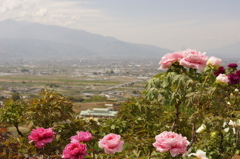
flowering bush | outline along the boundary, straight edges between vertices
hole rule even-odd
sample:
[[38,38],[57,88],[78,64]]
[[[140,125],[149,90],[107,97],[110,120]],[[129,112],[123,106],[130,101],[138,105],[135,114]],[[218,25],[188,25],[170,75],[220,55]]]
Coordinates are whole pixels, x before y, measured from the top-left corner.
[[[238,65],[234,63],[229,64],[227,69],[221,66],[222,60],[216,57],[212,57],[208,58],[205,54],[188,48],[186,51],[178,52],[183,57],[173,62],[165,73],[160,73],[148,81],[145,94],[148,100],[155,100],[161,102],[161,103],[169,113],[172,113],[172,125],[168,125],[165,127],[166,131],[169,127],[171,131],[184,133],[190,141],[187,150],[191,148],[196,150],[200,148],[206,151],[211,158],[226,158],[240,152],[239,137],[239,128],[236,130],[226,132],[227,128],[222,124],[232,119],[237,122],[240,117],[239,113],[240,109],[239,105],[240,98],[238,90],[239,90],[240,70],[237,70]],[[187,124],[183,127],[183,120],[187,120]],[[193,127],[191,129],[186,130],[186,127]],[[164,65],[159,67],[164,69]],[[172,56],[168,53],[168,57]],[[198,131],[195,127],[199,127]],[[159,62],[161,66],[163,63]]]
[[[0,108],[0,121],[9,122],[8,124],[14,124],[18,131],[18,125],[23,124],[22,116],[26,117],[26,123],[34,123],[32,132],[23,133],[19,132],[19,136],[6,138],[4,144],[6,145],[0,153],[4,158],[29,157],[56,158],[84,158],[107,159],[111,158],[120,159],[125,158],[129,159],[146,158],[180,158],[225,159],[231,158],[235,155],[240,154],[240,85],[240,71],[237,64],[232,63],[227,66],[222,66],[222,60],[216,57],[212,57],[208,58],[205,54],[195,50],[187,49],[188,50],[171,53],[163,56],[160,62],[160,69],[168,69],[164,72],[158,74],[148,81],[146,85],[146,89],[143,93],[144,97],[133,98],[122,104],[122,106],[116,118],[108,119],[100,119],[97,121],[90,119],[76,119],[72,111],[72,104],[59,94],[46,91],[43,98],[30,100],[25,103],[18,103],[13,101],[4,108]],[[51,127],[51,133],[44,134],[45,129],[38,132],[36,127]],[[15,110],[15,114],[6,115],[9,110]],[[35,145],[28,143],[27,135]],[[42,113],[42,118],[38,118]],[[22,109],[13,109],[17,107]]]

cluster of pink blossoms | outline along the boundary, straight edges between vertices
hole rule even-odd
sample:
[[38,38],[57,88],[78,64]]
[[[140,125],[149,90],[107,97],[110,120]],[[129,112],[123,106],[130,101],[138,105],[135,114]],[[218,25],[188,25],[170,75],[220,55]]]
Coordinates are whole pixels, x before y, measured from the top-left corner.
[[[231,71],[232,72],[227,75],[225,74],[226,72],[224,67],[219,67],[217,71],[214,71],[214,76],[217,76],[216,80],[219,82],[227,84],[227,83],[234,84],[232,85],[240,83],[240,70],[236,70],[238,66],[236,63],[231,63],[229,64],[228,65],[228,69],[231,70]],[[235,70],[237,71],[234,71]]]
[[195,50],[187,49],[188,50],[173,53],[169,53],[162,57],[161,61],[159,62],[160,66],[160,69],[169,69],[173,63],[178,62],[180,66],[181,65],[187,68],[193,68],[201,71],[205,68],[208,57],[204,55],[206,54],[204,53],[202,53]]
[[92,138],[92,134],[87,131],[85,132],[81,131],[77,133],[77,135],[70,137],[71,143],[67,145],[66,146],[63,151],[63,153],[62,158],[73,159],[84,159],[84,157],[87,153],[87,145],[82,143],[82,142],[86,142],[91,140]]
[[[232,84],[236,84],[240,83],[240,70],[235,71],[227,75],[225,73],[225,68],[221,66],[222,60],[213,56],[209,58],[203,53],[200,52],[195,50],[187,49],[188,50],[171,53],[164,55],[159,63],[160,65],[160,69],[168,69],[175,63],[176,63],[187,68],[192,68],[201,71],[207,66],[209,66],[217,70],[218,71],[214,71],[214,76],[217,76],[216,81],[218,82],[227,84],[228,83]],[[235,69],[239,66],[235,63],[231,63],[227,65],[229,69]]]
[[[156,147],[157,151],[162,152],[170,151],[171,156],[174,157],[180,154],[183,154],[187,152],[187,147],[189,143],[186,137],[184,137],[180,134],[175,133],[170,131],[170,132],[165,131],[155,137],[156,141],[152,146]],[[80,131],[74,136],[70,137],[71,143],[69,144],[64,148],[62,158],[71,159],[84,159],[84,156],[87,155],[87,145],[82,142],[86,142],[92,140],[92,134],[87,131],[86,132]],[[110,154],[115,154],[116,152],[120,152],[124,149],[123,148],[124,141],[121,141],[121,136],[116,134],[110,133],[102,138],[99,142],[99,147],[104,149],[105,153]],[[40,128],[34,129],[33,129],[31,133],[28,137],[31,141],[28,143],[35,141],[35,146],[38,148],[42,148],[48,143],[52,142],[52,141],[55,136],[55,134],[52,130],[52,128],[45,129],[41,127]],[[197,153],[193,153],[189,155],[191,156],[192,155],[204,157],[206,153],[201,151],[201,154]]]
[[240,70],[237,70],[238,65],[236,63],[232,63],[228,64],[228,71],[229,69],[231,73],[230,73],[227,75],[225,74],[226,72],[225,68],[221,66],[222,60],[218,58],[214,57],[210,57],[207,62],[208,67],[209,66],[216,67],[214,68],[218,70],[213,72],[214,76],[218,77],[216,79],[217,83],[218,82],[226,84],[228,83],[232,84],[236,84],[240,83]]
[[[71,159],[84,159],[84,156],[87,155],[87,145],[82,142],[87,142],[91,140],[93,138],[91,133],[87,131],[85,132],[81,131],[77,133],[77,135],[70,137],[70,144],[66,145],[62,153],[62,158]],[[121,136],[116,134],[111,133],[105,136],[104,137],[104,138],[99,141],[99,147],[104,149],[105,153],[112,154],[117,153],[115,152],[120,152],[123,150],[123,146],[124,142],[120,140]],[[53,138],[54,138],[56,133],[52,132],[52,128],[45,129],[41,127],[40,128],[34,129],[33,129],[31,133],[28,137],[31,141],[28,143],[35,141],[35,146],[38,148],[42,148],[46,146],[46,143],[48,143],[52,142]]]
[[[66,158],[73,159],[73,158],[78,159],[83,159],[84,157],[87,153],[87,148],[86,144],[79,143],[82,142],[86,142],[92,139],[92,134],[87,131],[88,132],[84,132],[80,131],[77,135],[71,137],[71,143],[69,144],[64,148],[62,158]],[[29,143],[35,141],[35,146],[40,149],[46,146],[46,143],[51,143],[56,133],[53,132],[52,128],[45,129],[41,127],[40,128],[34,129],[32,131],[28,137],[30,141]]]

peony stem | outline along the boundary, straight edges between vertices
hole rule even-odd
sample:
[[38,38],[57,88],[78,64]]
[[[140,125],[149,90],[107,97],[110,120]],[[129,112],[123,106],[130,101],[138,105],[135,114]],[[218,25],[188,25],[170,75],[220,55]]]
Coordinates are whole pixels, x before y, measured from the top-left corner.
[[224,137],[222,132],[220,130],[220,137],[221,141],[220,139],[219,152],[220,152],[219,156],[219,158],[224,149],[223,142]]
[[24,136],[20,130],[19,129],[18,124],[14,124],[15,127],[19,135],[22,137]]
[[179,108],[179,107],[181,103],[181,101],[179,101],[175,106],[176,110],[174,122],[171,129],[172,133],[177,127],[177,123],[179,119],[179,113],[180,115]]
[[209,76],[207,76],[204,81],[202,87],[203,88]]
[[192,138],[189,145],[188,144],[187,151],[190,147],[191,149],[191,147],[196,140],[196,133],[195,128],[196,130],[195,125],[196,124],[192,123]]
[[235,148],[234,146],[235,152],[237,148],[239,143],[240,129],[238,128],[236,132],[236,139]]

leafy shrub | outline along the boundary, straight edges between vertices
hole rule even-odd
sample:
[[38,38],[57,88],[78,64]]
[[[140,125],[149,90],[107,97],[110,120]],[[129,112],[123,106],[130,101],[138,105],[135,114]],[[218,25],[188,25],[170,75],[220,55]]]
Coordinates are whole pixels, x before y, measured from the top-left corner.
[[[144,97],[133,98],[122,104],[122,106],[116,118],[95,120],[92,118],[82,118],[76,119],[72,109],[73,103],[63,96],[55,92],[46,90],[42,93],[40,97],[31,99],[25,103],[18,103],[21,101],[9,101],[6,105],[0,109],[1,114],[0,119],[4,123],[21,125],[26,122],[33,124],[32,128],[42,127],[47,128],[52,128],[56,136],[52,143],[48,143],[43,149],[37,149],[33,144],[29,144],[28,136],[30,132],[28,132],[16,137],[12,136],[5,138],[4,143],[8,147],[3,147],[2,156],[6,158],[36,157],[49,158],[61,158],[63,149],[71,142],[70,137],[76,135],[76,131],[89,131],[93,136],[92,140],[87,143],[88,152],[87,156],[84,149],[85,158],[105,159],[112,158],[119,159],[126,158],[130,159],[183,158],[205,157],[211,159],[230,159],[235,155],[240,153],[240,146],[239,142],[240,134],[240,70],[237,70],[237,64],[228,65],[228,68],[220,67],[221,60],[214,57],[208,58],[200,52],[189,50],[165,55],[160,62],[160,67],[168,70],[158,74],[148,81],[146,89],[143,93]],[[113,155],[105,154],[103,149],[99,148],[98,141],[109,133],[119,134],[124,142],[123,151]],[[175,137],[179,137],[183,139],[184,143],[180,148],[184,148],[182,151],[174,151],[176,141]],[[161,148],[161,141],[156,143],[163,131],[166,134],[175,134],[164,138],[163,147]],[[106,98],[98,96],[94,96],[88,101],[102,101]],[[185,138],[190,142],[185,143]],[[22,120],[24,116],[27,120]],[[167,142],[168,147],[164,147]]]

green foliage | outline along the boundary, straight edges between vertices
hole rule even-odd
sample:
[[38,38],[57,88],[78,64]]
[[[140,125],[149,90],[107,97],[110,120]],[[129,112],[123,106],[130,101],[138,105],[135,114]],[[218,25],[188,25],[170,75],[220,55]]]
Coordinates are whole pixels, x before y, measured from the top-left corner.
[[0,101],[4,101],[5,99],[5,97],[4,96],[0,96]]
[[107,97],[103,96],[96,95],[92,96],[90,99],[86,99],[85,102],[102,102],[107,101]]
[[20,131],[18,127],[19,127],[19,125],[24,123],[25,121],[25,116],[24,112],[26,108],[26,104],[25,102],[20,100],[16,101],[13,101],[12,99],[6,100],[3,107],[0,107],[0,123],[6,123],[15,126],[19,135],[23,136],[23,135]]
[[50,83],[46,85],[49,86],[51,88],[55,87],[59,87],[59,85],[55,83]]
[[67,100],[69,100],[73,102],[83,102],[85,100],[81,97],[77,97],[69,96],[68,95]]
[[114,74],[114,71],[113,70],[109,71],[105,71],[107,72],[105,73],[110,75]]
[[20,70],[22,71],[20,72],[29,72],[29,70],[24,68]]
[[141,93],[137,90],[133,90],[132,93],[133,94],[139,94]]
[[[71,118],[66,122],[59,124],[54,128],[54,133],[55,131],[58,135],[58,138],[54,142],[59,149],[57,150],[62,151],[66,145],[70,142],[70,137],[76,135],[78,131],[88,131],[95,137],[90,141],[88,143],[88,147],[92,147],[90,148],[95,151],[99,150],[97,143],[100,138],[101,137],[99,133],[100,125],[95,121],[90,119],[84,120],[81,118],[77,119],[75,118]],[[52,151],[57,151],[54,149],[55,147],[53,149]]]
[[[239,104],[240,97],[239,96],[239,92],[235,90],[240,88],[239,84],[235,85],[226,85],[215,83],[216,78],[213,74],[214,68],[207,67],[202,73],[199,73],[195,70],[190,68],[189,70],[175,63],[167,72],[159,74],[149,80],[146,86],[146,92],[145,90],[146,99],[154,101],[159,101],[164,106],[167,113],[171,113],[175,114],[174,120],[170,121],[174,123],[171,128],[172,131],[180,133],[192,140],[190,145],[194,150],[201,149],[209,153],[208,154],[209,158],[222,158],[224,159],[234,155],[236,151],[240,149],[240,145],[234,143],[239,142],[240,133],[232,133],[231,131],[228,133],[224,132],[224,122],[228,124],[230,120],[237,121],[239,118],[239,113],[240,109]],[[207,125],[207,131],[202,134],[196,134],[194,130],[203,123]],[[209,134],[214,133],[219,134],[218,138],[212,138]],[[239,126],[235,128],[239,131]],[[174,112],[170,110],[176,110]]]
[[[43,149],[36,149],[34,145],[28,143],[27,136],[30,132],[17,137],[4,138],[4,144],[9,147],[3,146],[4,150],[0,152],[4,157],[11,158],[17,157],[24,158],[26,154],[30,157],[57,158],[61,158],[62,149],[70,142],[69,138],[77,133],[77,131],[88,131],[93,134],[93,139],[87,143],[88,149],[88,155],[84,158],[105,159],[111,158],[118,159],[155,159],[159,158],[168,159],[172,158],[169,152],[161,153],[156,151],[152,144],[155,142],[155,136],[165,131],[173,131],[186,137],[190,142],[188,146],[189,153],[194,152],[200,149],[206,152],[209,159],[229,159],[236,154],[240,153],[240,116],[240,84],[233,85],[229,84],[220,84],[216,82],[216,78],[213,74],[215,68],[207,67],[204,71],[200,73],[195,69],[190,68],[186,69],[175,62],[167,72],[158,74],[147,82],[146,89],[143,93],[146,97],[133,98],[122,104],[122,106],[116,118],[106,119],[100,119],[96,121],[91,118],[82,118],[76,119],[72,110],[73,103],[68,100],[76,100],[72,97],[67,98],[53,91],[44,90],[40,96],[29,100],[26,103],[19,100],[6,102],[6,106],[1,109],[0,121],[9,124],[22,124],[25,122],[33,124],[32,128],[41,127],[47,128],[52,127],[57,137]],[[98,146],[98,142],[101,138],[110,133],[120,134],[124,143],[124,150],[114,155],[105,154]],[[107,97],[97,96],[93,96],[88,101],[105,101]],[[204,124],[206,129],[199,131],[196,129]],[[187,158],[180,154],[174,158]]]
[[72,112],[73,103],[69,101],[63,96],[57,93],[52,91],[44,90],[40,95],[42,96],[39,98],[33,98],[28,101],[27,115],[27,119],[32,122],[34,123],[33,127],[44,127],[46,128],[55,126],[53,125],[59,123],[66,121],[71,118],[73,111]]
[[[171,126],[168,119],[172,118],[172,115],[167,113],[163,111],[164,109],[159,102],[152,102],[143,98],[133,98],[128,101],[122,105],[122,107],[119,112],[117,117],[109,120],[103,121],[101,125],[102,126],[101,131],[104,135],[111,133],[120,134],[124,140],[126,145],[125,151],[123,153],[125,158],[143,158],[144,155],[147,159],[147,156],[151,156],[151,154],[156,149],[151,145],[154,141],[155,136],[165,130],[169,130]],[[160,157],[163,154],[157,154],[156,156]],[[133,155],[132,152],[136,152]]]
[[12,93],[12,97],[11,97],[13,101],[17,101],[17,100],[21,99],[19,94],[17,93]]

